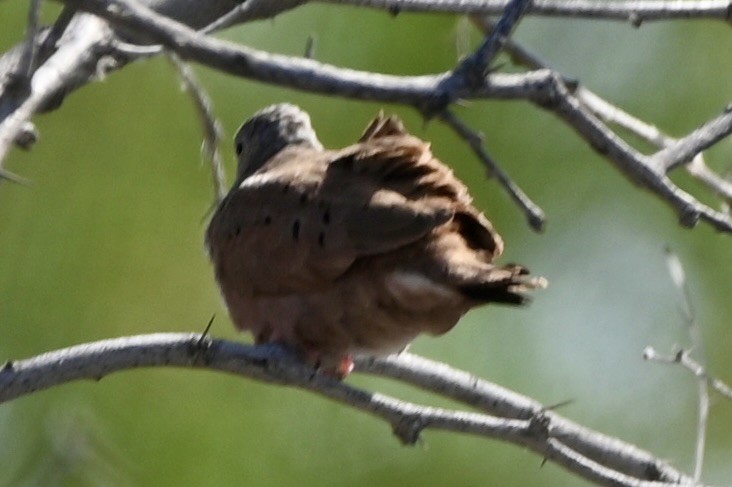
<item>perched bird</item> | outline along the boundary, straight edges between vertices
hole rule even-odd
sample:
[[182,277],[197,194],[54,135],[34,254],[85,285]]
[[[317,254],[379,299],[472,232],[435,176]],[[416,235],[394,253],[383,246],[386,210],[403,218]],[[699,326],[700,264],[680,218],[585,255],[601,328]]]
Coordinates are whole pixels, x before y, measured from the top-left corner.
[[294,349],[306,362],[342,377],[352,371],[354,354],[383,355],[402,350],[420,333],[439,335],[449,331],[469,308],[492,302],[516,305],[526,302],[525,291],[545,286],[545,279],[529,276],[526,269],[517,265],[496,266],[492,261],[502,253],[503,242],[484,215],[474,207],[466,186],[430,152],[430,145],[407,132],[398,117],[378,115],[369,125],[357,143],[340,150],[325,150],[319,141],[305,112],[290,104],[276,104],[260,111],[242,125],[235,137],[238,166],[236,182],[214,213],[206,233],[206,243],[225,302],[236,328],[252,331],[257,343],[279,342]]

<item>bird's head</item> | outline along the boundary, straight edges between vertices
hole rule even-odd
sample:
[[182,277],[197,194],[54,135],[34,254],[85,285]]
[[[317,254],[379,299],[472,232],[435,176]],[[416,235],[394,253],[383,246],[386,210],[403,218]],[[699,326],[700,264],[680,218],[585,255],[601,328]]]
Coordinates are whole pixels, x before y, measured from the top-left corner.
[[237,179],[237,184],[253,173],[272,157],[286,147],[292,145],[304,145],[311,148],[322,149],[323,147],[311,125],[309,114],[293,104],[282,103],[269,106],[257,112],[240,127],[236,134],[234,141],[238,160]]

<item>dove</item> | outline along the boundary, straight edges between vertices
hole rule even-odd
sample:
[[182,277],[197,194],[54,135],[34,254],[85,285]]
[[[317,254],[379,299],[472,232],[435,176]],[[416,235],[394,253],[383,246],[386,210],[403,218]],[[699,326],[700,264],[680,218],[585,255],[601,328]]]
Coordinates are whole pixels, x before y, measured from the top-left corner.
[[306,112],[291,104],[276,104],[259,111],[243,124],[234,138],[238,161],[236,182],[215,210],[206,231],[205,241],[217,282],[235,327],[252,333],[256,343],[280,343],[295,351],[306,363],[342,378],[352,372],[354,356],[379,356],[401,351],[420,334],[439,335],[447,333],[470,308],[490,303],[517,305],[527,302],[527,291],[547,285],[544,278],[531,276],[521,265],[498,265],[493,262],[503,252],[503,241],[486,217],[474,206],[467,188],[430,150],[430,144],[408,133],[398,117],[379,114],[368,126],[357,143],[339,150],[326,150],[319,141]]

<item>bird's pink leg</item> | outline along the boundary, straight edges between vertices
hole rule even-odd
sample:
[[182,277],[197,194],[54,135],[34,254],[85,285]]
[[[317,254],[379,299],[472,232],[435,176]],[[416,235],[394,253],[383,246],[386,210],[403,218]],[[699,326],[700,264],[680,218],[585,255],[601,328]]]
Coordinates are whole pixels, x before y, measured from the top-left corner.
[[342,379],[348,376],[354,369],[355,365],[353,359],[351,355],[345,355],[341,357],[335,370],[341,380]]
[[348,354],[343,355],[335,362],[328,360],[323,360],[323,357],[320,351],[312,349],[308,349],[304,355],[305,361],[323,373],[341,380],[347,377],[354,369],[354,362],[352,356]]

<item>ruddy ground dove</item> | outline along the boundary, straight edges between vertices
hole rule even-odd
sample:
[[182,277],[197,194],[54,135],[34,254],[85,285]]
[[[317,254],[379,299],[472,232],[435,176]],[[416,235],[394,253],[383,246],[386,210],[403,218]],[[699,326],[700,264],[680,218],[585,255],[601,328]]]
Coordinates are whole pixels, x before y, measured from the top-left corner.
[[206,242],[218,282],[233,321],[239,329],[252,331],[257,343],[279,342],[294,349],[306,361],[343,377],[350,372],[355,354],[378,355],[401,351],[420,333],[439,335],[449,331],[469,308],[492,302],[520,305],[526,301],[525,291],[545,285],[545,279],[529,276],[526,269],[517,265],[496,266],[492,261],[502,253],[503,242],[488,220],[474,207],[466,186],[455,177],[450,169],[432,155],[429,144],[407,133],[401,121],[395,116],[376,116],[357,143],[340,150],[326,150],[318,140],[306,113],[289,103],[265,107],[242,125],[235,137],[238,166],[236,182],[215,211],[206,233]]

